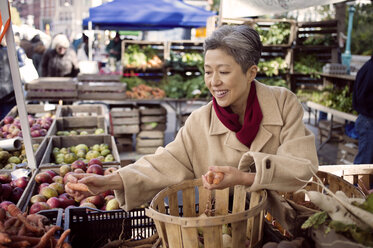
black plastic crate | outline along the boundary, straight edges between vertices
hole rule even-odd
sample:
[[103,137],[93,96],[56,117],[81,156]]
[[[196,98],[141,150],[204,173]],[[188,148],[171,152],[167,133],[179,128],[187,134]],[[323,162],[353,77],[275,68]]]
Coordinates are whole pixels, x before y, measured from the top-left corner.
[[[61,227],[61,229],[63,229],[63,209],[59,208],[58,209],[54,208],[56,209],[44,210],[38,212],[36,213],[44,216],[48,218],[50,222],[49,224],[55,225]],[[63,230],[60,230],[55,233],[55,237],[58,238],[59,238],[63,231]]]
[[122,210],[104,211],[91,208],[81,207],[70,207],[65,210],[65,215],[64,230],[71,229],[68,241],[73,247],[103,247],[109,240],[117,240],[121,234],[123,229],[122,239],[131,239],[138,240],[148,238],[154,234],[156,230],[153,220],[145,215],[145,209],[143,208],[135,209],[128,212]]

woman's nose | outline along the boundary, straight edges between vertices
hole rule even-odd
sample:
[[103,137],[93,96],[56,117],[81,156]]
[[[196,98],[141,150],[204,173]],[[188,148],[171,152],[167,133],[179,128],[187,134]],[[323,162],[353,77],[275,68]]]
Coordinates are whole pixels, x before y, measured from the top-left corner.
[[212,85],[219,85],[221,83],[220,78],[218,74],[219,73],[213,73],[212,80],[211,81]]

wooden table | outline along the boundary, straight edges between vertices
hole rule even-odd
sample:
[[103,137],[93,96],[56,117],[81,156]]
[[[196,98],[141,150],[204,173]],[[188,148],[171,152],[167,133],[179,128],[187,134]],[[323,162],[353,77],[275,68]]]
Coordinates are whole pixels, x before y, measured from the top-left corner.
[[329,129],[329,133],[327,139],[319,146],[318,150],[319,150],[328,142],[329,142],[332,136],[333,126],[333,121],[334,117],[336,117],[349,121],[355,122],[357,118],[357,116],[330,108],[324,106],[314,102],[308,101],[307,100],[306,105],[309,109],[308,108],[309,116],[309,124],[310,122],[311,109],[315,110],[314,114],[315,116],[315,126],[318,126],[317,117],[317,112],[320,111],[325,112],[331,115],[330,123],[331,122]]
[[339,86],[343,86],[348,85],[351,90],[352,90],[354,81],[355,81],[356,76],[354,75],[336,74],[334,74],[320,73],[320,75],[323,79],[323,84],[324,86],[332,84],[335,85]]

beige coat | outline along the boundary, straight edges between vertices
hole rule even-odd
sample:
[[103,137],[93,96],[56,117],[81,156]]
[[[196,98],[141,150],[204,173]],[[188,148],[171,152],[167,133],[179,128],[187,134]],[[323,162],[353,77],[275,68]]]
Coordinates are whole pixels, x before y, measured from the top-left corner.
[[157,192],[170,185],[175,184],[187,179],[199,178],[208,171],[208,166],[214,165],[221,166],[232,166],[244,171],[256,171],[254,183],[248,190],[253,191],[265,189],[283,191],[294,191],[305,184],[298,179],[309,180],[312,175],[311,170],[318,171],[318,161],[315,144],[314,135],[305,126],[303,122],[303,109],[296,96],[285,88],[267,86],[255,81],[257,95],[263,115],[262,121],[257,135],[250,148],[242,144],[236,137],[235,133],[226,128],[219,120],[213,108],[212,102],[194,111],[188,118],[185,124],[178,133],[174,141],[163,147],[158,148],[155,154],[144,156],[133,164],[120,169],[118,173],[122,178],[124,186],[123,190],[116,190],[115,194],[123,209],[129,210],[151,200]]

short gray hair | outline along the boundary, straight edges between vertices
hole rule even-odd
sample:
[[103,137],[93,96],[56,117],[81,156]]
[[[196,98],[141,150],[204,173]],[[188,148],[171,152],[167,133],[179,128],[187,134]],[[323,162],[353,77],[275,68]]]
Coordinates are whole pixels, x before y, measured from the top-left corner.
[[235,59],[236,62],[240,65],[243,72],[246,73],[249,68],[253,65],[257,65],[261,56],[262,45],[259,34],[254,29],[247,25],[224,25],[216,30],[205,40],[204,45],[204,55],[209,50],[218,49],[222,49],[224,50]]
[[57,46],[61,46],[67,48],[69,48],[70,44],[70,43],[67,37],[65,36],[67,35],[61,34],[57,34],[54,38],[52,42],[51,47],[52,49],[56,49]]

